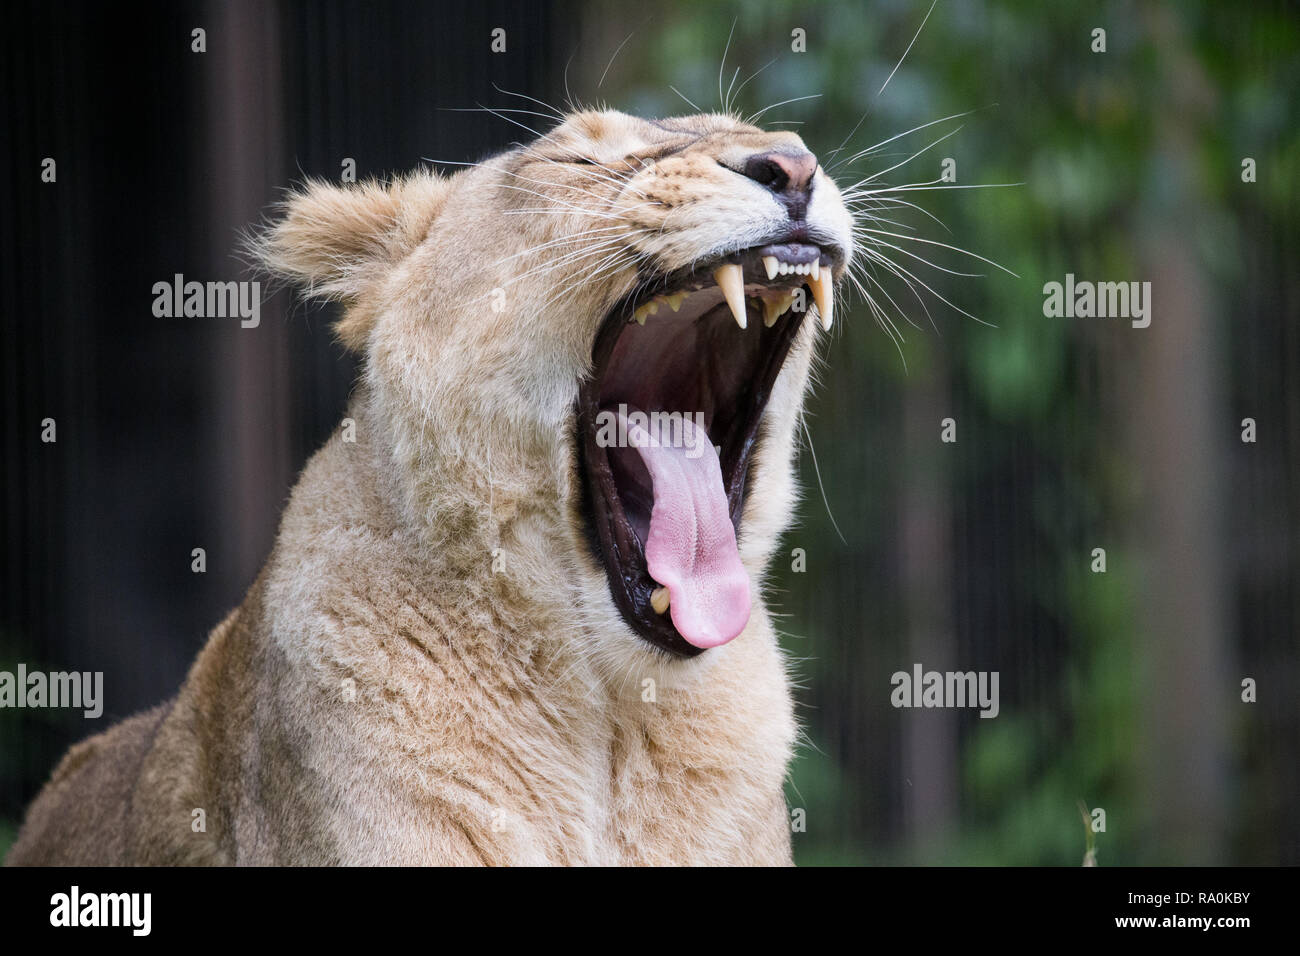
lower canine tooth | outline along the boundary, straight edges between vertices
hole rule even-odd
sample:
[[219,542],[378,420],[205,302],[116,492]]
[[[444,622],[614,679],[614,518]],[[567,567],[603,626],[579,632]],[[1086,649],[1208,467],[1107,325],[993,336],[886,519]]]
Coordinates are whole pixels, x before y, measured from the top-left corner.
[[667,587],[660,587],[653,591],[650,599],[652,607],[656,614],[662,615],[667,611],[670,605],[670,596]]
[[747,326],[744,291],[743,271],[741,265],[734,263],[728,263],[719,267],[714,271],[713,276],[716,282],[721,289],[728,305],[737,323],[742,330]]
[[820,271],[818,276],[810,282],[816,306],[821,317],[822,326],[824,330],[830,330],[833,319],[833,290],[831,270]]
[[647,316],[656,314],[659,307],[659,303],[653,299],[652,301],[645,303],[637,308],[634,313],[634,317],[638,324],[644,325]]
[[788,293],[781,296],[764,300],[764,326],[770,328],[790,307],[793,301],[793,293]]
[[771,255],[761,258],[766,271],[768,280],[774,279],[778,272],[779,263],[776,257]]

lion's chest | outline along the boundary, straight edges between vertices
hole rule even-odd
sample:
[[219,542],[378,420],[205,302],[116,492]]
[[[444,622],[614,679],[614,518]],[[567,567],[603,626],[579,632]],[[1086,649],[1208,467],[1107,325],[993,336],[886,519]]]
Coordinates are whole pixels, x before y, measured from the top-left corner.
[[[462,714],[430,735],[387,752],[385,773],[403,799],[377,801],[369,809],[384,819],[377,834],[417,829],[424,835],[407,843],[420,863],[475,862],[497,865],[571,865],[780,863],[788,861],[789,843],[781,784],[789,749],[783,724],[783,695],[773,693],[766,719],[749,704],[728,714],[725,702],[711,701],[708,714],[631,706],[595,708],[585,714],[546,706],[548,693],[541,691],[500,696],[484,711]],[[389,848],[369,847],[367,854],[387,855]]]

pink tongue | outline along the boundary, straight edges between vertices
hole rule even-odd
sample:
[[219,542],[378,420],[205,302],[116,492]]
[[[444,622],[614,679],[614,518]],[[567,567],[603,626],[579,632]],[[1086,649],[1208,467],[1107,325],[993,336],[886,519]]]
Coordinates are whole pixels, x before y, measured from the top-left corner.
[[629,422],[626,433],[651,475],[654,500],[645,550],[650,576],[669,590],[671,620],[680,634],[691,644],[702,649],[723,645],[737,636],[748,622],[751,608],[748,576],[740,560],[717,454],[706,433],[683,414],[681,443],[676,447],[669,428],[663,428],[663,441],[638,425]]

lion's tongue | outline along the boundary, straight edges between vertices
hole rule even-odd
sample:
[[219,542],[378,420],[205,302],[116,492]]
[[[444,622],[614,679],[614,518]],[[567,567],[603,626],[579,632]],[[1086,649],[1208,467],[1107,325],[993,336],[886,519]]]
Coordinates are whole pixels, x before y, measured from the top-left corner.
[[679,633],[691,644],[700,648],[712,648],[734,639],[747,624],[751,608],[748,576],[740,560],[717,454],[704,429],[696,427],[688,416],[682,416],[682,443],[662,441],[640,426],[629,425],[628,436],[649,472],[653,485],[653,504],[645,550],[649,574],[669,591],[671,619]]

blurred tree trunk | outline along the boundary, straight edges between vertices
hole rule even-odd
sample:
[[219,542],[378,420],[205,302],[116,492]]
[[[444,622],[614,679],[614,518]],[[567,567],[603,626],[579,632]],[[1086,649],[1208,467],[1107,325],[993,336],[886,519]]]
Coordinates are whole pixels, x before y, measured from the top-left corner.
[[1221,383],[1221,356],[1212,298],[1193,244],[1208,211],[1185,202],[1206,194],[1196,170],[1197,144],[1205,140],[1212,95],[1196,61],[1190,56],[1174,9],[1156,3],[1145,8],[1156,58],[1156,97],[1175,106],[1158,111],[1150,184],[1138,224],[1143,277],[1152,282],[1151,326],[1122,331],[1133,352],[1129,459],[1144,468],[1139,523],[1145,566],[1138,598],[1146,602],[1139,624],[1146,639],[1140,715],[1144,751],[1139,771],[1154,845],[1176,855],[1151,862],[1206,865],[1223,859],[1226,800],[1226,710],[1238,682],[1227,666],[1223,509],[1222,465],[1225,436],[1234,432]]
[[[213,359],[209,403],[215,425],[208,437],[215,475],[213,505],[218,519],[209,525],[217,534],[215,545],[208,545],[208,570],[214,586],[237,600],[269,553],[286,495],[293,481],[290,427],[288,331],[284,314],[270,301],[264,284],[260,326],[246,329],[233,322],[222,328]],[[268,198],[282,182],[281,50],[276,6],[241,1],[209,5],[205,18],[208,53],[201,54],[209,79],[208,150],[220,159],[211,163],[215,181],[194,183],[196,208],[208,204],[210,275],[193,278],[227,280],[247,278],[236,254],[240,234],[259,221]]]
[[[940,421],[952,414],[945,366],[937,359],[934,363],[905,388],[903,414],[904,466],[899,494],[901,576],[908,628],[906,669],[919,662],[926,671],[958,669],[953,635],[951,562],[954,548],[952,534],[952,490],[946,453],[955,447],[940,443]],[[955,822],[957,798],[957,713],[949,708],[903,710],[904,823],[909,845],[922,861],[938,855]]]

